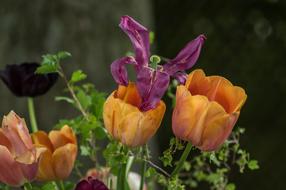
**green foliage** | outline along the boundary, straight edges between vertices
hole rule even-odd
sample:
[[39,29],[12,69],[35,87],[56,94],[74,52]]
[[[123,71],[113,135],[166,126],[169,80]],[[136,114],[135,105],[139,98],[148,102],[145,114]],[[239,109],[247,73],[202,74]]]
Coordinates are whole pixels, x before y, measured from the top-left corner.
[[71,54],[69,52],[61,51],[56,54],[47,54],[42,56],[43,60],[42,58],[41,66],[37,68],[36,73],[41,74],[46,74],[50,73],[59,72],[60,70],[60,61],[69,57],[71,57]]
[[163,164],[165,167],[168,166],[173,166],[172,162],[173,160],[173,155],[177,150],[181,150],[185,147],[184,146],[180,140],[174,137],[170,139],[169,148],[163,152],[163,156],[159,158],[163,163]]
[[82,70],[76,70],[78,71],[74,71],[72,74],[72,76],[70,82],[71,83],[75,83],[83,80],[86,79],[87,75],[85,73],[84,74]]

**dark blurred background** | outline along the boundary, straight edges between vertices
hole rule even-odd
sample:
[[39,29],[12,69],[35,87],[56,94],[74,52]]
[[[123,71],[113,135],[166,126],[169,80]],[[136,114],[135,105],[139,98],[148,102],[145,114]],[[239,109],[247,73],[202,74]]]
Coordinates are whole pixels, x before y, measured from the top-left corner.
[[[6,0],[0,0],[0,69],[4,68],[6,64],[19,63],[23,61],[40,61],[43,54],[64,50],[71,52],[73,56],[64,66],[67,73],[79,68],[88,74],[88,80],[96,85],[97,89],[108,93],[116,87],[109,70],[110,63],[115,59],[124,55],[128,50],[132,50],[129,40],[118,27],[120,15],[129,14],[156,33],[153,53],[171,58],[190,40],[203,32],[207,37],[200,59],[195,67],[204,69],[208,75],[222,75],[231,80],[234,84],[244,87],[248,95],[248,100],[242,110],[238,125],[246,129],[246,134],[241,138],[241,143],[260,164],[260,170],[238,174],[231,175],[229,179],[237,184],[237,189],[285,189],[286,165],[285,136],[286,130],[285,126],[286,114],[285,106],[286,88],[286,68],[285,64],[286,42],[286,2],[281,0],[251,0],[245,1],[223,0],[202,0],[198,1],[192,0],[169,1],[163,0],[148,1],[124,0],[110,0],[106,1],[92,0],[32,0],[28,1]],[[61,118],[70,117],[76,114],[71,107],[67,107],[65,103],[54,102],[54,95],[62,95],[63,82],[59,81],[56,86],[46,95],[36,99],[36,106],[40,127],[51,128]],[[0,115],[6,114],[12,109],[24,117],[28,118],[25,99],[15,97],[9,92],[4,84],[0,82]],[[161,152],[168,144],[167,132],[172,135],[170,125],[171,109],[165,115],[165,121],[156,136],[160,136],[159,147]]]

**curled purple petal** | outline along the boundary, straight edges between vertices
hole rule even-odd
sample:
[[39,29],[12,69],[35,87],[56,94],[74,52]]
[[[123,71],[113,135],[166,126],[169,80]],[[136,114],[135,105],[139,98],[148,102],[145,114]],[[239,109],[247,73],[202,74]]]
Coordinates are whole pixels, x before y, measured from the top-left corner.
[[179,84],[183,84],[184,85],[187,79],[187,74],[185,72],[179,71],[180,72],[176,72],[173,76],[179,83]]
[[169,74],[165,72],[161,69],[155,70],[149,67],[142,67],[139,72],[137,76],[137,85],[140,95],[142,99],[142,103],[140,108],[142,111],[146,111],[150,109],[154,109],[157,105],[158,103],[161,99],[168,87],[170,78]]
[[124,57],[116,60],[111,64],[111,72],[114,79],[118,84],[126,86],[128,85],[128,77],[127,70],[125,66],[128,64],[131,64],[136,65],[136,62],[134,58],[129,56],[128,57]]
[[147,67],[150,54],[149,32],[147,29],[132,18],[128,16],[121,16],[121,21],[119,25],[122,30],[128,35],[132,43],[133,47],[135,51],[135,58],[138,64],[136,70],[138,70],[138,67],[145,66]]
[[172,75],[179,71],[183,71],[189,69],[195,64],[198,59],[200,54],[201,48],[206,38],[204,35],[199,35],[198,37],[187,44],[179,53],[175,58],[171,60],[163,66],[165,71],[169,74]]

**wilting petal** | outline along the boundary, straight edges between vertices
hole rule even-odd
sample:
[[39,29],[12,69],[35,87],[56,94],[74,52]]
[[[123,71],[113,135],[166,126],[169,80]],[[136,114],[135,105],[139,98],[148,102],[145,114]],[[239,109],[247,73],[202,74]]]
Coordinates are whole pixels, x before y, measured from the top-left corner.
[[66,179],[70,174],[73,168],[77,153],[77,146],[73,144],[67,144],[55,150],[52,157],[52,163],[57,179]]
[[171,60],[163,66],[165,71],[169,74],[172,75],[179,71],[184,71],[191,68],[196,62],[198,60],[202,46],[206,38],[204,35],[199,35],[197,38],[187,44],[179,53],[175,58]]
[[136,62],[134,58],[129,56],[128,57],[124,57],[114,61],[111,65],[111,72],[114,79],[118,84],[126,86],[128,85],[128,76],[126,66],[128,64],[136,64]]
[[185,72],[178,72],[173,75],[173,76],[179,83],[180,84],[185,84],[186,81],[188,76]]
[[149,58],[150,45],[149,40],[149,31],[143,26],[130,17],[128,16],[122,16],[121,19],[120,25],[119,25],[124,32],[128,35],[132,43],[133,47],[135,51],[135,58],[138,64],[137,68],[138,67],[144,66],[148,66]]
[[7,148],[1,145],[0,146],[0,169],[1,167],[0,174],[0,182],[14,186],[18,186],[22,185],[25,181],[25,177],[24,177],[19,164],[16,162]]
[[137,87],[142,99],[142,104],[140,109],[143,111],[148,111],[146,110],[154,109],[157,105],[158,103],[161,99],[168,87],[170,78],[168,74],[166,72],[159,70],[155,70],[151,68],[147,67],[142,67],[139,72],[137,76],[137,81],[136,83]]

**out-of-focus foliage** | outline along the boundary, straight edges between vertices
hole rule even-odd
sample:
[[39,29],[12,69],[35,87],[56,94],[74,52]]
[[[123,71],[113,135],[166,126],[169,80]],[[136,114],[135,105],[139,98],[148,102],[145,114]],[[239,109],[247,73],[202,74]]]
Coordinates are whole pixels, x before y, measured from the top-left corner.
[[[243,147],[247,148],[253,157],[259,160],[260,170],[243,175],[232,173],[229,179],[237,184],[237,189],[284,189],[284,182],[286,166],[280,162],[286,159],[286,153],[283,146],[286,142],[284,135],[286,131],[285,124],[286,110],[285,112],[286,80],[285,52],[286,46],[286,2],[281,0],[253,0],[245,1],[223,0],[213,1],[209,0],[197,1],[193,0],[173,1],[155,0],[156,36],[158,55],[169,56],[175,55],[186,41],[201,33],[205,33],[207,37],[201,57],[196,65],[197,68],[202,68],[211,74],[219,74],[244,87],[248,95],[247,103],[242,111],[238,126],[245,128],[247,132],[242,139]],[[161,128],[159,133],[166,135],[167,131],[171,132],[168,125]],[[168,144],[167,139],[160,139],[161,148]],[[171,111],[166,116],[166,123],[170,123]],[[249,164],[255,168],[255,162]],[[266,178],[270,174],[276,177]],[[169,26],[176,26],[172,31]]]

